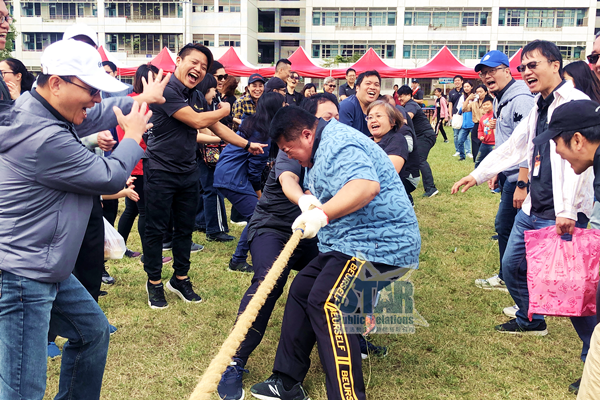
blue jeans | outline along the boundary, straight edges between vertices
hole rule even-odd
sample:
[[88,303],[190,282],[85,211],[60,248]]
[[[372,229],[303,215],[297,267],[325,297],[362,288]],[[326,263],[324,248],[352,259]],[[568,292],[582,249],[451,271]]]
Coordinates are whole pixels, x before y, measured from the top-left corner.
[[485,158],[494,148],[494,145],[487,144],[482,143],[479,145],[479,149],[478,154],[476,154],[475,167],[476,169],[479,165]]
[[460,159],[464,159],[466,157],[466,153],[471,153],[471,145],[470,136],[471,128],[461,128],[458,132],[458,138],[456,144]]
[[459,152],[458,141],[458,140],[460,129],[453,129],[453,134],[455,149],[456,152]]
[[99,399],[109,343],[109,325],[105,315],[89,293],[73,275],[59,283],[43,283],[0,270],[0,397],[4,400],[31,399],[43,399],[46,386],[48,332],[52,332],[69,339],[63,349],[59,387],[59,391],[55,399]]
[[[249,223],[258,201],[258,198],[256,194],[254,196],[250,194],[237,192],[227,189],[219,188],[219,192],[231,202],[232,206],[236,206],[235,207],[246,221]],[[233,262],[237,263],[241,263],[246,261],[249,248],[247,229],[247,225],[246,225],[241,235],[237,246],[232,258]]]
[[[502,264],[504,281],[512,297],[519,309],[516,314],[518,326],[530,330],[535,329],[545,320],[543,315],[534,314],[530,322],[528,318],[529,295],[527,283],[527,267],[524,234],[525,230],[536,230],[555,225],[555,220],[542,219],[533,215],[528,216],[521,210],[517,213]],[[592,333],[596,324],[596,315],[587,317],[570,317],[571,321],[583,344],[581,358],[584,362],[589,348]],[[587,222],[585,224],[575,223],[578,228],[586,228]]]
[[503,279],[502,264],[503,259],[507,246],[508,242],[513,226],[515,218],[519,209],[513,207],[513,199],[516,188],[516,182],[509,182],[504,174],[500,173],[498,176],[498,183],[501,190],[501,195],[498,209],[495,220],[495,230],[498,235],[499,255],[499,261],[500,265],[498,275],[500,279]]

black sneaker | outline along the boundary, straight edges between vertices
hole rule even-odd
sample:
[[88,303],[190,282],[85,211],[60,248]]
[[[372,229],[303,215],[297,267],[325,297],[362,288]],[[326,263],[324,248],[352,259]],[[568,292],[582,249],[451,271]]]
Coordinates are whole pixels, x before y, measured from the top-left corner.
[[109,275],[109,274],[105,269],[102,273],[102,283],[108,285],[112,285],[115,283],[115,279]]
[[176,294],[184,301],[188,303],[200,303],[202,300],[200,296],[194,292],[190,279],[188,278],[181,280],[173,276],[167,283],[167,289]]
[[192,242],[191,249],[191,253],[195,253],[203,250],[204,248],[205,247],[201,245],[196,243]]
[[263,382],[258,383],[251,387],[251,393],[253,397],[263,400],[310,400],[300,382],[296,383],[289,391],[285,390],[282,379],[276,374],[274,374]]
[[246,262],[236,263],[232,260],[230,260],[228,268],[230,271],[239,272],[247,272],[252,273],[253,271],[253,266]]
[[430,198],[438,194],[439,192],[435,187],[427,191],[423,194],[423,197],[427,197]]
[[165,251],[172,250],[172,242],[166,242],[168,243],[163,243],[162,246],[162,250]]
[[146,288],[148,295],[148,305],[153,309],[163,309],[168,307],[168,304],[165,298],[164,291],[163,283],[162,282],[158,284],[153,284],[147,281]]
[[244,366],[240,360],[234,358],[223,374],[217,388],[220,399],[227,400],[237,400],[245,398],[245,392],[242,385],[243,372],[248,373],[250,372],[244,368]]
[[140,252],[136,252],[129,249],[126,249],[125,256],[129,258],[136,258],[141,256],[141,254]]
[[544,321],[540,324],[538,328],[531,330],[526,330],[520,327],[517,322],[517,319],[512,319],[506,323],[499,325],[495,326],[495,330],[501,333],[520,335],[544,336],[548,334],[546,322]]
[[571,392],[575,394],[578,394],[578,391],[580,387],[581,379],[581,378],[579,379],[571,384],[570,384],[568,388],[569,392]]
[[387,356],[388,352],[387,347],[374,345],[363,337],[359,335],[359,341],[362,359],[368,359],[369,355],[373,355],[379,357],[383,357]]
[[207,234],[206,237],[207,237],[207,241],[226,242],[231,241],[235,239],[236,238],[230,235],[229,235],[224,232],[220,232],[212,234]]
[[106,291],[101,291],[103,290],[99,291],[99,297],[103,297],[107,295],[109,293]]

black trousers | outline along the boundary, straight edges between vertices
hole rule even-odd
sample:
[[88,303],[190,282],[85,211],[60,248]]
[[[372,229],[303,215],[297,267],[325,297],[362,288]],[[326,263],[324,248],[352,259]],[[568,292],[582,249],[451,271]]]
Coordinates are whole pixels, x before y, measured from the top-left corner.
[[[353,258],[336,251],[321,253],[314,259],[297,275],[292,284],[286,305],[273,372],[283,373],[300,382],[304,380],[310,365],[310,355],[316,340],[321,362],[326,375],[327,399],[332,400],[351,399],[366,400],[361,363],[361,356],[358,335],[345,333],[344,329],[336,329],[336,323],[342,319],[341,311],[334,303],[333,293],[338,289],[343,290],[344,283],[358,275],[360,269]],[[330,332],[334,332],[333,337]]]
[[126,243],[136,218],[139,214],[138,223],[138,232],[143,246],[146,214],[145,211],[145,201],[143,179],[144,181],[143,175],[132,175],[136,178],[133,184],[134,186],[134,190],[139,196],[139,200],[136,202],[126,197],[125,200],[125,209],[119,220],[118,227],[118,232],[124,239]]
[[186,276],[190,268],[190,254],[195,214],[199,196],[198,175],[197,169],[189,173],[180,174],[159,170],[149,169],[145,161],[144,166],[144,186],[146,205],[146,224],[144,245],[144,268],[150,280],[155,281],[161,280],[163,235],[167,232],[170,217],[172,212],[174,225],[172,242],[173,266],[176,276]]
[[113,227],[118,213],[118,206],[119,202],[118,199],[113,199],[109,200],[102,200],[102,206],[103,216]]
[[441,133],[444,139],[444,140],[448,140],[444,128],[444,119],[438,116],[437,116],[435,132],[437,133]]
[[97,302],[102,281],[102,273],[104,270],[104,232],[103,209],[99,196],[94,196],[92,209],[81,247],[74,267],[73,274],[82,284]]
[[471,131],[471,135],[472,152],[471,154],[475,157],[473,158],[474,162],[476,162],[477,154],[479,153],[479,149],[481,144],[481,142],[478,137],[478,131],[479,123],[475,123],[475,124]]
[[423,135],[417,137],[417,141],[418,145],[417,150],[419,154],[420,160],[420,166],[419,166],[425,191],[435,190],[435,185],[434,180],[430,166],[427,160],[429,153],[431,149],[435,144],[435,136],[431,137],[426,137]]
[[[313,259],[318,256],[317,240],[302,240],[294,252],[276,285],[263,306],[248,333],[237,352],[235,357],[240,359],[246,364],[248,358],[260,343],[262,339],[272,312],[278,299],[282,294],[288,277],[291,270],[301,270]],[[252,255],[254,274],[250,286],[242,298],[238,313],[238,317],[244,311],[262,281],[289,239],[291,235],[272,231],[264,231],[256,233],[250,244],[250,251]]]

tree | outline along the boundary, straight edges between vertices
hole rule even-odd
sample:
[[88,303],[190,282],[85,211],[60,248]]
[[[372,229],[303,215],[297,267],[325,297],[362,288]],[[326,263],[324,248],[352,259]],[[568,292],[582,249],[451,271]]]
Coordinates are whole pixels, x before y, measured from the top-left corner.
[[14,19],[13,22],[10,27],[10,29],[7,35],[6,41],[6,45],[4,50],[0,50],[0,60],[3,60],[12,57],[12,53],[14,49],[15,45],[15,41],[18,34],[15,27],[14,23]]

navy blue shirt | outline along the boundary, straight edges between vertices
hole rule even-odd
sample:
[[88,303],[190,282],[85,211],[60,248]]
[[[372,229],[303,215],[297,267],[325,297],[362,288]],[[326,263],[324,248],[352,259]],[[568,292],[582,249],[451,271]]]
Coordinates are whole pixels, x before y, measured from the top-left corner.
[[357,99],[356,95],[352,95],[341,102],[339,109],[339,122],[352,127],[368,136],[371,136],[368,127],[366,120],[366,116],[363,112],[358,99]]

